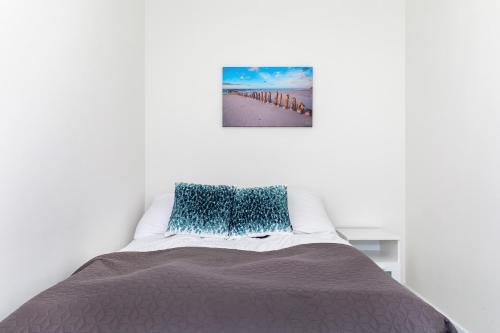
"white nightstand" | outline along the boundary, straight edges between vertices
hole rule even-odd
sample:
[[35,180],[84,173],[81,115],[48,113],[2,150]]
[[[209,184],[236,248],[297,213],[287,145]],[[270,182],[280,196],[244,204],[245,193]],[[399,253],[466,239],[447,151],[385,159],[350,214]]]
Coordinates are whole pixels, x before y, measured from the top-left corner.
[[400,248],[400,240],[399,236],[379,228],[337,228],[337,232],[351,243],[356,248],[364,253],[369,257],[380,267],[397,281],[401,282],[401,271]]

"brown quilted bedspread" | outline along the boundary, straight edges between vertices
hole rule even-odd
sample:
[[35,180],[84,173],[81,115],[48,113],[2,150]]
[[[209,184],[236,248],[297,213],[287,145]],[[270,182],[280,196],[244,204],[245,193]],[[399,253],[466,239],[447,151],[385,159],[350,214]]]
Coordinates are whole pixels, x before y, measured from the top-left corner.
[[301,333],[310,332],[368,333],[373,332],[436,333],[457,332],[446,318],[387,275],[364,255],[352,247],[339,244],[307,244],[270,252],[251,252],[225,249],[203,248],[180,248],[151,252],[126,252],[103,255],[88,262],[69,278],[33,298],[0,324],[0,332],[49,333],[110,333],[133,332],[150,333],[179,332],[256,332],[260,333],[271,332]]

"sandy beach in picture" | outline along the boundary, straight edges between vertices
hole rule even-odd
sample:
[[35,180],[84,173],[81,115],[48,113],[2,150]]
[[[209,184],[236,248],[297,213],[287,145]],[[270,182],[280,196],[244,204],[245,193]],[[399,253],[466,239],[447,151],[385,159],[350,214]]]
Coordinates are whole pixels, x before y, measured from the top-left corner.
[[223,67],[223,127],[311,127],[313,114],[312,93],[312,67]]

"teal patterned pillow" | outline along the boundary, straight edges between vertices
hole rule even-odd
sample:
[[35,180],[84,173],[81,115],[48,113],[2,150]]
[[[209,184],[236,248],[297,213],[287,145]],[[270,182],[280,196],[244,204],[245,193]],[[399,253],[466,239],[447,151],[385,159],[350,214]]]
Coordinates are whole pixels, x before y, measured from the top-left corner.
[[230,230],[230,236],[265,236],[273,233],[290,232],[292,231],[288,210],[287,197],[287,190],[286,186],[274,186],[254,188],[245,188],[237,189],[232,211]]
[[175,200],[167,232],[179,234],[196,234],[202,236],[227,236],[229,233],[229,229],[231,214],[231,209],[236,191],[236,187],[221,185],[206,185],[182,183],[177,183],[175,190]]

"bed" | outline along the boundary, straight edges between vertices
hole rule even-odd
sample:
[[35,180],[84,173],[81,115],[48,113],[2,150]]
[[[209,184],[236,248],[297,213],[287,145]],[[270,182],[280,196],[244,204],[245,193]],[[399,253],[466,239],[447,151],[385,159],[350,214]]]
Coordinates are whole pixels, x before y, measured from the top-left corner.
[[186,235],[166,235],[148,232],[153,227],[140,224],[136,233],[144,233],[120,251],[99,256],[86,263],[65,280],[36,296],[0,323],[0,333],[77,333],[88,333],[237,332],[292,332],[427,333],[457,333],[448,319],[386,274],[366,256],[351,246],[333,230],[321,232],[277,234],[260,237],[243,237],[232,239]]

